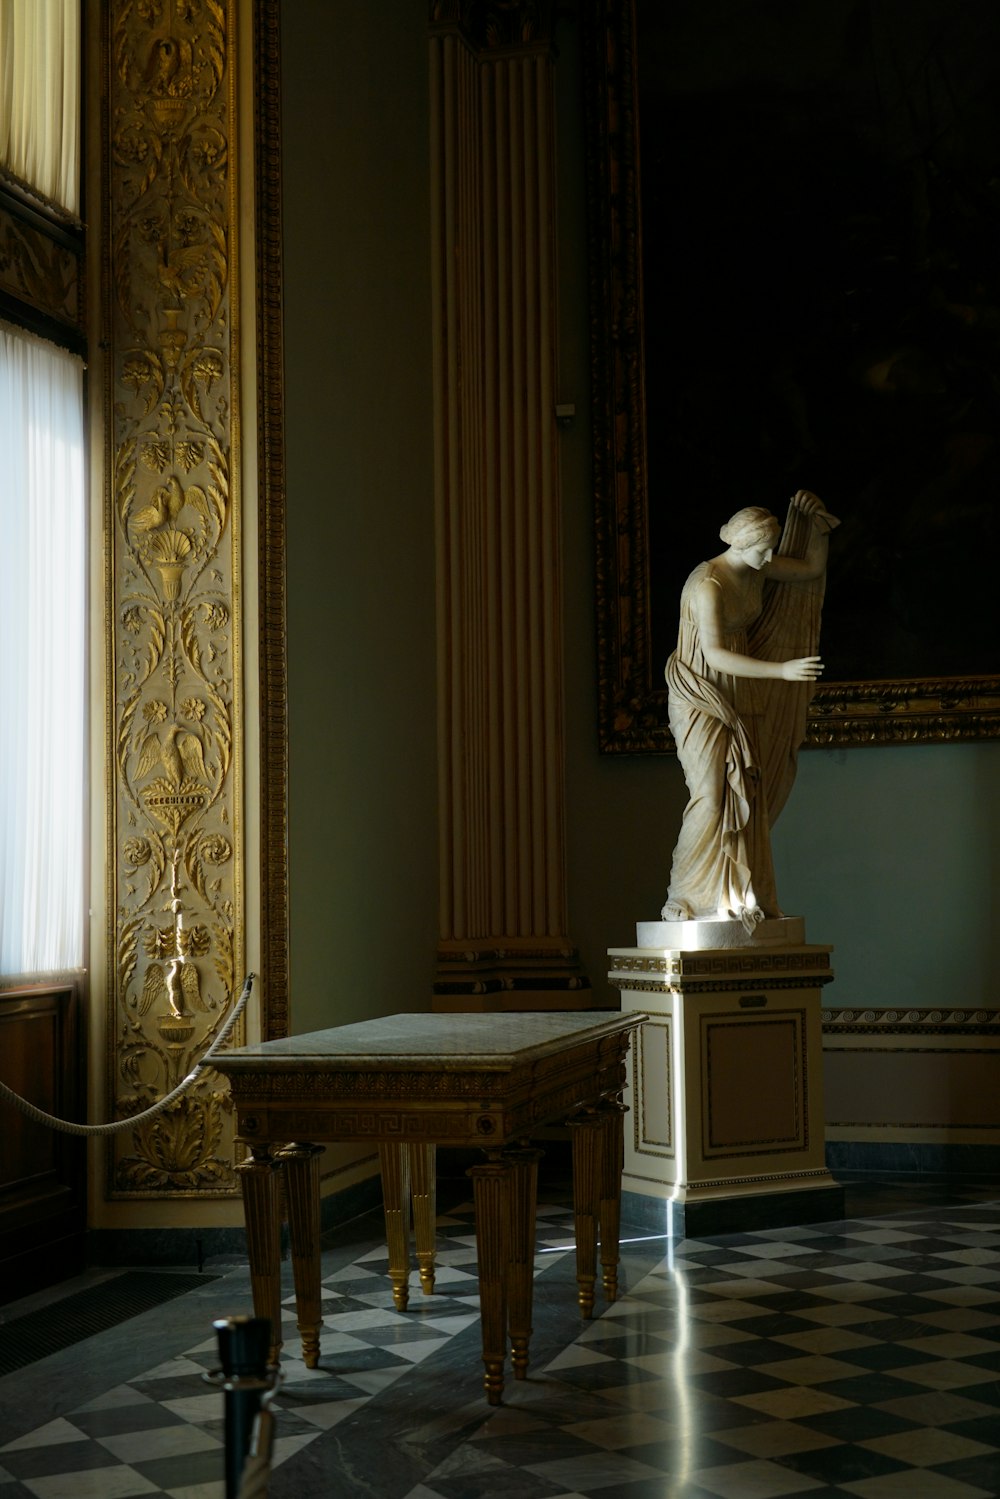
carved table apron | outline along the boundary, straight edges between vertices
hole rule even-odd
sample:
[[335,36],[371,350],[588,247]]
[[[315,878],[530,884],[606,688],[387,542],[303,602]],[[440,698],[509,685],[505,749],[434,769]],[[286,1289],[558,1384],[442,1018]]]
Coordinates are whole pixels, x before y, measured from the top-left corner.
[[274,1362],[281,1349],[279,1172],[284,1178],[299,1330],[306,1366],[317,1367],[320,1329],[320,1141],[369,1142],[379,1148],[393,1296],[400,1311],[407,1306],[410,1268],[408,1230],[411,1195],[420,1281],[425,1293],[434,1286],[434,1147],[482,1148],[486,1159],[470,1169],[475,1207],[485,1389],[491,1404],[500,1403],[508,1328],[515,1377],[525,1378],[531,1322],[537,1165],[542,1152],[529,1147],[531,1136],[542,1126],[566,1121],[572,1131],[578,1298],[583,1316],[592,1315],[600,1232],[603,1293],[612,1302],[617,1293],[623,1131],[621,1098],[630,1033],[646,1018],[643,1014],[591,1011],[580,1013],[402,1014],[240,1048],[213,1058],[213,1065],[229,1078],[237,1113],[237,1135],[250,1154],[240,1163],[255,1314],[271,1320]]

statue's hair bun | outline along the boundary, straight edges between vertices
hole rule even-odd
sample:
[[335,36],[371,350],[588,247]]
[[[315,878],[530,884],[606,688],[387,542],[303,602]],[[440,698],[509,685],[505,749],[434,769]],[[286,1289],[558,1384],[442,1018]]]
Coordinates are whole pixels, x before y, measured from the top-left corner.
[[742,549],[766,540],[775,541],[780,533],[780,524],[772,513],[761,507],[753,506],[739,510],[720,530],[720,539],[728,545]]

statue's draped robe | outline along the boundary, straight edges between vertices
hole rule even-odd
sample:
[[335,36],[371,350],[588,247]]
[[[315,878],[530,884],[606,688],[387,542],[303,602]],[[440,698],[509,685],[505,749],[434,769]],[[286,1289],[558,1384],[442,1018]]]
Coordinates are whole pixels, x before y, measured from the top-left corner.
[[[814,683],[744,678],[711,670],[705,660],[692,602],[695,589],[707,579],[720,589],[726,649],[759,659],[782,660],[817,654],[825,578],[806,583],[778,583],[756,573],[741,598],[726,575],[708,561],[694,570],[682,590],[678,644],[665,669],[669,692],[669,722],[690,794],[673,859],[668,895],[662,914],[665,920],[736,918],[750,931],[759,920],[782,915],[777,903],[769,834],[792,786]],[[804,558],[812,530],[812,519],[790,507],[777,555]]]

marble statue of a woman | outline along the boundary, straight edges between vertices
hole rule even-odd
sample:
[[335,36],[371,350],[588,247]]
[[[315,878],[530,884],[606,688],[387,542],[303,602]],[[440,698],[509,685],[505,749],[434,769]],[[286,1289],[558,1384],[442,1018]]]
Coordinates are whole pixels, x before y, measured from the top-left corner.
[[719,532],[728,549],[693,570],[682,590],[678,642],[665,670],[669,691],[669,722],[690,795],[673,858],[668,895],[661,914],[664,921],[737,920],[749,935],[761,920],[782,915],[777,904],[769,832],[784,804],[795,776],[797,753],[804,735],[808,703],[824,666],[817,654],[829,531],[839,524],[814,494],[800,489],[791,500],[784,529],[771,513],[755,506],[738,511]]

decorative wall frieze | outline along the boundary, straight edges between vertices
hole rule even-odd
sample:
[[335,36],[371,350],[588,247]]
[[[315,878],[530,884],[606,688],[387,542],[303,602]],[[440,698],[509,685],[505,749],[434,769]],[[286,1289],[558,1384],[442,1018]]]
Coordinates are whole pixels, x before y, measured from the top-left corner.
[[891,1139],[944,1146],[973,1138],[978,1145],[996,1141],[1000,1130],[996,1098],[996,1071],[1000,1048],[1000,1010],[976,1006],[832,1009],[823,1013],[823,1052],[826,1087],[828,1138],[838,1141]]
[[1000,1033],[1000,1010],[981,1008],[921,1008],[903,1009],[826,1009],[823,1016],[823,1034],[832,1038],[839,1034],[865,1035],[908,1034],[913,1035],[955,1032],[969,1034]]
[[[108,856],[110,951],[108,1038],[110,1101],[119,1117],[138,1112],[175,1087],[216,1032],[243,967],[242,741],[240,688],[239,351],[236,321],[235,3],[218,0],[115,0],[110,9],[105,67],[108,95],[103,234],[107,390],[108,710],[111,815]],[[171,1108],[111,1146],[108,1191],[113,1196],[234,1193],[229,1089],[207,1076]]]

